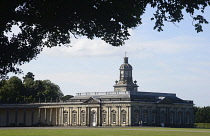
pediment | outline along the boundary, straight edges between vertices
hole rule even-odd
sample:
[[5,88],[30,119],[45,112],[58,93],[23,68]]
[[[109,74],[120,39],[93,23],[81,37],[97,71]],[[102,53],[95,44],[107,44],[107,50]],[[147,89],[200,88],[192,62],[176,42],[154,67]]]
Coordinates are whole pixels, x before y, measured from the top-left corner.
[[99,102],[101,101],[95,98],[91,97],[84,102],[85,103],[95,103],[93,104],[97,103],[101,103]]
[[157,103],[164,104],[174,104],[167,98],[165,98],[161,100]]

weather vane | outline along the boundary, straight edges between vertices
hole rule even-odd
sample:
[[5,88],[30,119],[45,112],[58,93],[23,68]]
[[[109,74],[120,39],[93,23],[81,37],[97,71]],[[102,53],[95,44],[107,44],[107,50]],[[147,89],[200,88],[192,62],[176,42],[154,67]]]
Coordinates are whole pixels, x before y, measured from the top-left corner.
[[125,50],[125,58],[127,53]]

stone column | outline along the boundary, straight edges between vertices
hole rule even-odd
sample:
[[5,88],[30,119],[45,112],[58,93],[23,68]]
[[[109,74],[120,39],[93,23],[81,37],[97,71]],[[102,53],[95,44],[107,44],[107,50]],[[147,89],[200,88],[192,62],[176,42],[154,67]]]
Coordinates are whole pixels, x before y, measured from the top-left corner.
[[100,121],[100,117],[99,114],[100,116],[99,108],[97,106],[96,117],[97,120],[96,121],[96,126],[99,126],[100,124],[99,119]]
[[31,120],[31,125],[35,124],[34,123],[34,109],[32,109]]
[[55,111],[56,109],[56,127],[58,124],[58,109],[56,107]]
[[52,125],[52,108],[50,108],[50,119],[49,117],[50,121],[50,125]]
[[41,121],[41,109],[39,107],[38,116],[38,120],[40,124]]
[[15,114],[15,125],[18,126],[18,109],[16,109]]
[[[130,108],[131,110],[130,106],[127,106],[128,110],[128,116],[127,114],[128,120],[127,118],[128,122],[128,126],[132,125],[131,124],[131,120],[130,116],[131,118],[130,113]],[[127,122],[127,121],[126,120],[126,122]]]
[[86,107],[86,126],[87,126],[91,125],[89,123],[89,107]]
[[64,107],[62,107],[62,113],[61,111],[62,119],[61,117],[62,125],[63,127],[64,125]]
[[70,126],[71,122],[70,124],[71,118],[71,111],[69,106],[68,113],[68,126]]
[[148,107],[148,125],[151,125],[152,121],[152,108],[150,107]]
[[78,107],[78,111],[77,114],[78,112],[77,117],[77,125],[80,126],[80,107]]
[[115,106],[117,107],[116,120],[116,125],[118,125],[119,127],[120,121],[119,123],[120,119],[119,117],[120,111],[119,110],[119,106]]
[[108,126],[111,126],[111,106],[108,106]]
[[100,115],[99,116],[100,122],[99,120],[99,125],[102,126],[102,121],[103,123],[102,116],[103,116],[102,111],[102,107],[100,103],[99,112]]
[[182,108],[183,116],[183,125],[186,125],[186,117],[185,114],[186,116],[185,109],[185,108]]
[[10,111],[7,109],[6,122],[6,126],[9,126],[10,121],[9,120],[9,115]]
[[26,127],[26,109],[24,109],[24,116],[23,114],[24,118],[23,116],[24,124]]
[[119,126],[123,125],[122,124],[121,117],[121,106],[119,106]]
[[47,122],[47,110],[46,112],[47,109],[45,107],[44,112],[44,119],[45,125]]
[[177,115],[177,108],[173,109],[175,110],[175,125],[177,125],[177,118],[178,120]]
[[160,108],[158,107],[156,107],[156,125],[160,126],[159,125],[161,124],[160,119]]
[[63,109],[64,108],[60,107],[60,125],[63,125]]

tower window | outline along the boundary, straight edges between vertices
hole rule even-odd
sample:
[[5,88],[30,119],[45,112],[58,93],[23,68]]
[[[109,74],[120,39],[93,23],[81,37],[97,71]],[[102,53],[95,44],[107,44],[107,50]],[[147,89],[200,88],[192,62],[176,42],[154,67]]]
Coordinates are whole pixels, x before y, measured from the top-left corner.
[[129,73],[128,75],[128,71],[125,71],[125,77],[128,77]]

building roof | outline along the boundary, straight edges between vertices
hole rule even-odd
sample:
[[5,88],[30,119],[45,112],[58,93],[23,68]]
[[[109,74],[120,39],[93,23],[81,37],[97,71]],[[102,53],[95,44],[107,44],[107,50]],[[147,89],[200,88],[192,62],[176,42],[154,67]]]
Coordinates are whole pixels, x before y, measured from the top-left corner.
[[93,92],[81,93],[77,93],[77,95],[69,100],[69,102],[78,102],[76,101],[84,102],[91,98],[93,98],[98,100],[101,102],[113,102],[117,101],[117,102],[121,101],[138,102],[159,103],[163,103],[163,104],[167,102],[167,103],[174,104],[182,103],[183,104],[193,104],[193,102],[180,99],[181,98],[176,97],[176,94],[171,93],[167,93],[149,92],[133,92],[127,91],[125,92]]

